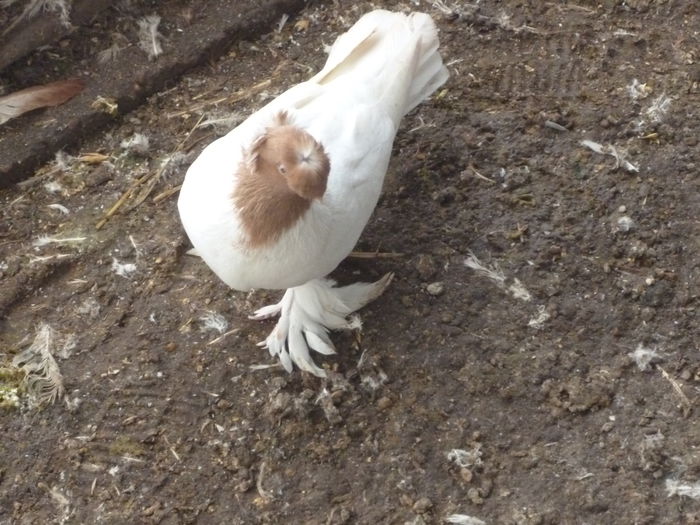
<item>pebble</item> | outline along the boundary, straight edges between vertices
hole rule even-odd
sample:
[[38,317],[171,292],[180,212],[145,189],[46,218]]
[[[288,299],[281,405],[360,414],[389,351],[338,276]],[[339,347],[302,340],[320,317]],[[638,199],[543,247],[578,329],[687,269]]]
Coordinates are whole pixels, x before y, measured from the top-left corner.
[[473,504],[480,505],[484,503],[484,500],[480,494],[479,490],[475,488],[470,488],[467,493],[468,498]]
[[415,502],[413,506],[413,510],[418,513],[421,514],[425,513],[433,507],[433,503],[429,498],[425,497],[421,497]]
[[434,282],[432,283],[427,285],[426,290],[430,295],[435,296],[441,296],[444,291],[444,283],[442,282]]
[[618,230],[622,232],[628,232],[632,229],[634,225],[634,221],[630,217],[625,215],[626,216],[619,217],[617,221]]

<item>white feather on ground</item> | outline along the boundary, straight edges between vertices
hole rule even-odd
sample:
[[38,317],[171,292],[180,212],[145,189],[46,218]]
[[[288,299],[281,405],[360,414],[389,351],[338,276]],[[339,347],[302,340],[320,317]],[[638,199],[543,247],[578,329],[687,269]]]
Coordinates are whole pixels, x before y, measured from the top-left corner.
[[[21,14],[2,32],[2,36],[8,33],[24,20],[33,18],[41,11],[58,13],[60,22],[66,27],[71,27],[70,16],[71,2],[67,0],[29,0]],[[10,7],[21,0],[1,0],[0,7],[5,8]]]
[[137,266],[133,263],[122,263],[113,257],[113,262],[111,268],[113,272],[122,277],[129,279],[131,279],[132,274],[137,270]]
[[161,19],[161,17],[157,15],[149,15],[138,20],[139,32],[139,47],[147,53],[150,59],[154,59],[163,53],[161,41],[163,37],[158,30]]
[[120,147],[125,150],[141,156],[147,156],[150,148],[150,142],[149,137],[141,133],[134,133],[132,136],[121,141]]
[[212,330],[222,334],[228,329],[229,324],[227,320],[220,314],[216,312],[212,311],[208,311],[206,314],[199,318],[202,323],[202,328],[205,330]]
[[663,360],[663,356],[654,349],[646,347],[640,343],[634,351],[628,354],[636,364],[641,372],[649,370],[651,364]]
[[532,300],[532,296],[519,279],[514,278],[512,284],[506,287],[506,276],[498,264],[494,263],[489,267],[485,266],[476,256],[473,252],[469,251],[469,256],[465,259],[464,264],[475,271],[480,275],[490,280],[500,288],[505,290],[515,298],[528,302]]
[[445,518],[445,522],[460,525],[486,525],[486,523],[482,520],[468,515],[460,514],[453,514]]
[[616,164],[615,168],[622,166],[626,171],[634,173],[639,172],[639,167],[627,160],[624,153],[620,151],[612,145],[604,145],[591,140],[583,140],[579,143],[598,154],[609,155],[615,158]]
[[47,324],[42,323],[39,327],[38,332],[32,344],[13,358],[12,365],[23,370],[26,374],[24,382],[35,407],[46,403],[52,403],[64,394],[63,378],[58,366],[52,354],[52,347],[55,343],[55,335],[53,329]]
[[481,447],[478,443],[472,450],[458,449],[452,449],[447,455],[447,459],[460,467],[469,467],[482,465],[482,454]]
[[70,212],[68,208],[59,203],[55,203],[47,205],[48,208],[57,210],[58,211],[63,214],[68,215]]
[[695,500],[700,500],[700,482],[685,482],[675,479],[667,479],[665,483],[666,490],[669,497],[676,495],[688,497]]
[[666,114],[669,110],[671,105],[671,99],[664,94],[662,94],[653,100],[651,106],[647,109],[645,113],[650,119],[652,123],[660,123],[664,118]]

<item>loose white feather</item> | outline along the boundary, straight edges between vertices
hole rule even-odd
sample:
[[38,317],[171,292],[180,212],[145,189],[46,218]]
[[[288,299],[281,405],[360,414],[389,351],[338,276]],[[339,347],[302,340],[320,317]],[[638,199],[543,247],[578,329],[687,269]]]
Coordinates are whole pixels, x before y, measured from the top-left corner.
[[58,366],[52,354],[55,336],[53,329],[47,324],[41,324],[34,340],[28,348],[16,355],[12,361],[12,365],[25,371],[26,375],[25,380],[26,387],[35,405],[40,405],[46,403],[52,403],[64,394],[63,378]]
[[163,53],[163,50],[161,42],[163,37],[158,29],[161,19],[161,17],[157,15],[148,15],[138,21],[139,31],[139,47],[147,53],[150,59],[155,59]]
[[[34,18],[40,11],[47,12],[53,12],[58,13],[60,22],[66,27],[71,27],[70,14],[71,6],[69,0],[27,0],[24,10],[2,33],[3,35],[8,33],[24,20]],[[21,0],[1,0],[0,7],[8,8]]]

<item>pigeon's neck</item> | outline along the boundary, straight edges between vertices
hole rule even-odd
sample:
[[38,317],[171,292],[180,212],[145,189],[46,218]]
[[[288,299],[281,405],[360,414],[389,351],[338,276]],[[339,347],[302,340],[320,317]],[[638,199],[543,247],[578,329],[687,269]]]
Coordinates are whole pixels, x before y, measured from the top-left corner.
[[247,165],[242,165],[239,170],[238,181],[233,194],[233,202],[237,210],[246,235],[248,245],[252,248],[260,248],[275,241],[301,219],[311,205],[311,200],[301,197],[290,188],[286,181],[273,166],[268,166],[258,164],[257,169]]

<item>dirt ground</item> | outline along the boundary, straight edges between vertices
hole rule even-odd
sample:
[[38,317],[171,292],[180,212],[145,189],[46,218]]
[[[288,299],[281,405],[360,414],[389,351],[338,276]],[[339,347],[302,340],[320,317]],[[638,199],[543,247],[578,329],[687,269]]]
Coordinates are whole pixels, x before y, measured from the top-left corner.
[[[0,192],[0,429],[0,524],[90,523],[365,524],[700,524],[700,434],[695,407],[700,385],[700,216],[699,150],[700,122],[700,8],[694,0],[629,0],[428,2],[314,2],[278,30],[234,46],[226,55],[194,69],[101,133],[42,168],[34,178]],[[370,280],[392,270],[397,278],[384,295],[362,311],[363,333],[333,335],[340,354],[316,361],[329,368],[329,380],[283,371],[257,346],[273,325],[247,320],[250,311],[279,297],[279,292],[231,293],[189,250],[176,210],[176,189],[198,151],[264,102],[322,67],[325,47],[367,11],[377,7],[427,11],[436,19],[451,78],[439,93],[407,117],[397,139],[383,197],[357,249],[401,256],[345,260],[334,274],[340,281]],[[12,398],[11,362],[46,326],[52,327],[52,348],[66,388],[63,399],[41,409],[32,408],[21,386]],[[24,69],[67,51],[51,47],[17,66]],[[98,229],[97,224],[127,191],[130,198]],[[149,137],[148,149],[125,144],[135,133]],[[114,61],[127,76],[130,64]]]

